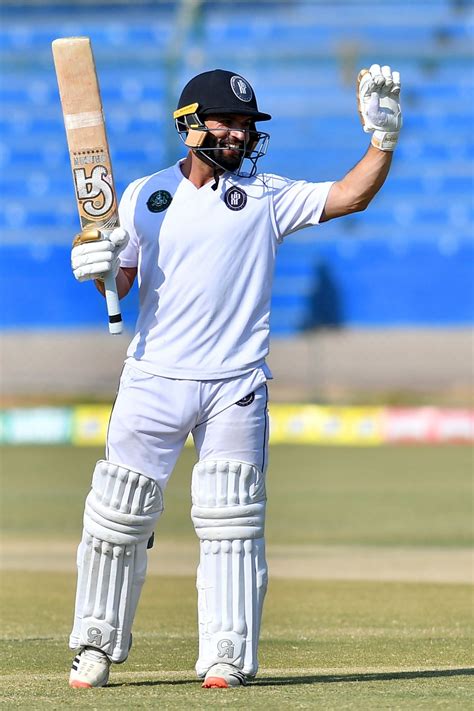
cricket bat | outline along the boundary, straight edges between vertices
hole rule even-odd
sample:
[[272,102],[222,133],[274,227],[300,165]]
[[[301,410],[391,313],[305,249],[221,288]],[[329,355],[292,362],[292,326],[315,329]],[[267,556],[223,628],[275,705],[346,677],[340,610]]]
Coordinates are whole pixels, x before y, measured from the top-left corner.
[[[58,38],[51,43],[59,90],[81,228],[89,233],[91,241],[101,238],[100,230],[111,230],[119,225],[117,196],[114,187],[112,169],[99,86],[90,39],[86,37]],[[114,275],[109,275],[104,281],[110,333],[117,334],[122,333],[122,318]]]

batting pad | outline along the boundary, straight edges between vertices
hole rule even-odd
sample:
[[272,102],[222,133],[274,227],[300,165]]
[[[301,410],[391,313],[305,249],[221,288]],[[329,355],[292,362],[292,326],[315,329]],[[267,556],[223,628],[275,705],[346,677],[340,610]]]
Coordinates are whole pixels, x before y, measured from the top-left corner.
[[91,490],[86,500],[83,536],[79,546],[77,559],[78,575],[74,624],[69,643],[71,648],[90,646],[100,648],[114,662],[122,662],[127,658],[131,640],[131,629],[137,605],[145,578],[147,563],[147,544],[163,508],[162,493],[155,481],[143,475],[107,461],[98,461],[94,472]]
[[267,569],[265,557],[264,528],[266,495],[264,475],[256,466],[236,461],[203,460],[194,467],[192,479],[192,518],[200,543],[200,561],[197,576],[199,633],[199,658],[196,665],[197,674],[202,677],[214,663],[232,663],[249,676],[254,676],[258,668],[257,652],[263,603],[267,585]]

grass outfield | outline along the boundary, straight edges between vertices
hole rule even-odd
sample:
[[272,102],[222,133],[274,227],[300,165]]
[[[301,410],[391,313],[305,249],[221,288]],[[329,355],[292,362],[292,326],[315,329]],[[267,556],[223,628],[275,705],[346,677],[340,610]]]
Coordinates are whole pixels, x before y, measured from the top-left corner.
[[271,578],[264,612],[259,677],[247,689],[202,691],[192,672],[197,648],[194,574],[198,550],[189,516],[189,481],[194,455],[190,449],[183,454],[167,492],[165,514],[158,527],[156,547],[150,553],[150,571],[136,620],[134,649],[126,664],[114,667],[110,687],[89,691],[69,690],[66,683],[71,654],[67,646],[75,584],[74,551],[80,531],[83,500],[89,486],[91,470],[101,450],[45,447],[5,448],[2,452],[2,688],[1,702],[8,708],[192,709],[213,708],[287,709],[300,708],[343,709],[469,708],[472,700],[472,588],[469,584],[468,550],[472,533],[471,479],[472,455],[467,447],[345,448],[272,447],[268,482],[269,504],[267,534]]

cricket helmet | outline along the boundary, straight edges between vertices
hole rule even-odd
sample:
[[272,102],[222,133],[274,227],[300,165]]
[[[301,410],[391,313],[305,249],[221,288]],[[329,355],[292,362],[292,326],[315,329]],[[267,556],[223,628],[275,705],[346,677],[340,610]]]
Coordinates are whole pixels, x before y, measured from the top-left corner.
[[[265,154],[268,146],[269,134],[257,131],[254,122],[270,120],[272,115],[259,111],[255,94],[249,82],[240,75],[226,70],[216,69],[199,74],[190,80],[183,89],[174,116],[176,129],[184,142],[188,146],[206,162],[211,162],[215,166],[229,171],[229,168],[219,163],[219,150],[214,137],[205,123],[205,118],[214,115],[231,115],[248,116],[253,120],[240,151],[241,157],[240,163],[235,170],[230,170],[238,175],[251,176],[256,173],[256,164],[259,158]],[[250,173],[241,172],[243,160],[248,159],[252,166]]]

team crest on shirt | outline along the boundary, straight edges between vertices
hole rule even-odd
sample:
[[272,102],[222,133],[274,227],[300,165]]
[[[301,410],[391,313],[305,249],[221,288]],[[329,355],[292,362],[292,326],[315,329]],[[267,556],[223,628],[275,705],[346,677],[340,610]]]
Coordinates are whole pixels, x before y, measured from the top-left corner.
[[224,201],[228,208],[234,211],[240,210],[244,208],[247,202],[247,196],[245,192],[240,188],[233,186],[226,191],[224,197]]
[[172,201],[172,196],[168,191],[164,190],[158,190],[151,194],[146,203],[149,211],[156,213],[162,212],[168,208]]

